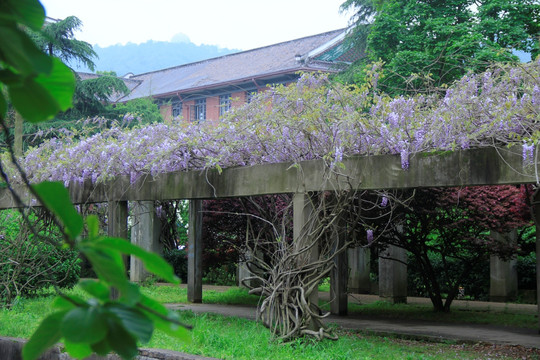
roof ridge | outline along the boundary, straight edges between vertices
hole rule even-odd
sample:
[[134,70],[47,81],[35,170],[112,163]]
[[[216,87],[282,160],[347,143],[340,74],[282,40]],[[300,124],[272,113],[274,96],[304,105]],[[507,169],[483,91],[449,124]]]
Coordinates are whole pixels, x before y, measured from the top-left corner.
[[316,37],[323,36],[327,35],[331,33],[337,33],[342,32],[347,30],[347,28],[341,28],[335,30],[329,31],[322,33],[307,36],[278,43],[268,45],[256,48],[233,53],[211,58],[201,60],[184,64],[179,65],[157,70],[150,71],[132,76],[130,79],[137,80],[138,77],[150,74],[157,73],[169,70],[192,66],[220,59],[226,58],[257,51],[268,48],[281,45]]

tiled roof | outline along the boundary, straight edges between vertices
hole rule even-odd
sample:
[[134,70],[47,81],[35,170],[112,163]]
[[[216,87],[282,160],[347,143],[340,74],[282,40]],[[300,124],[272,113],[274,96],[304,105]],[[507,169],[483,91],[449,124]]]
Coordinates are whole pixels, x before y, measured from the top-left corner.
[[223,86],[253,79],[268,77],[275,75],[305,70],[330,70],[332,63],[310,60],[328,49],[328,43],[332,46],[343,39],[345,29],[333,31],[246,51],[157,71],[132,76],[129,80],[140,82],[130,94],[120,99],[122,101],[151,96],[164,96],[201,89]]

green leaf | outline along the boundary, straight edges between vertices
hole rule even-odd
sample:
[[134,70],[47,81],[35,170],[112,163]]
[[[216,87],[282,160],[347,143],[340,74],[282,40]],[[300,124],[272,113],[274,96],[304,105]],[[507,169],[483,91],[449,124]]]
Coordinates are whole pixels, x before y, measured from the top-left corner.
[[84,343],[73,343],[66,341],[64,343],[65,349],[71,356],[75,358],[80,359],[86,358],[92,355],[93,351],[92,347],[88,344]]
[[133,336],[143,343],[150,341],[154,328],[153,323],[146,315],[137,309],[120,304],[111,304],[105,308],[119,319],[123,327]]
[[138,352],[136,340],[127,332],[121,324],[115,321],[111,318],[108,319],[109,331],[109,336],[107,337],[107,341],[111,348],[120,356],[125,359],[131,359],[138,355]]
[[66,232],[73,238],[79,236],[83,228],[83,218],[78,213],[72,204],[67,189],[59,182],[44,182],[32,186],[42,199],[44,205],[54,213],[62,222],[66,228]]
[[57,312],[50,315],[42,321],[37,329],[33,334],[29,340],[24,346],[22,351],[23,359],[26,360],[35,360],[46,350],[57,343],[61,338],[60,325],[64,316],[66,311],[62,312]]
[[95,215],[90,215],[86,218],[88,233],[88,237],[91,239],[95,239],[95,238],[99,237],[99,218]]
[[27,121],[34,122],[39,122],[53,118],[57,113],[67,110],[72,104],[75,82],[73,73],[58,59],[52,57],[53,63],[53,68],[49,74],[40,74],[36,77],[27,77],[23,83],[17,86],[10,86],[9,91],[10,97],[14,106]]
[[107,328],[106,319],[101,308],[95,307],[84,308],[78,307],[68,312],[61,323],[60,329],[63,337],[69,342],[78,343],[96,343],[103,339],[107,334]]
[[91,295],[102,301],[106,301],[110,299],[110,293],[109,288],[98,280],[88,279],[79,281],[79,286],[85,291]]
[[127,285],[123,290],[122,288],[121,296],[119,300],[123,302],[124,304],[132,306],[139,302],[141,298],[141,293],[138,285],[130,282],[129,281]]
[[18,73],[25,76],[34,75],[40,72],[47,73],[51,72],[53,65],[52,59],[38,49],[35,44],[26,33],[15,27],[10,24],[3,26],[0,22],[0,36],[3,40],[0,44],[0,60],[6,63],[14,69]]
[[79,251],[85,255],[92,265],[93,269],[101,280],[102,279],[119,290],[124,291],[129,286],[129,282],[126,276],[125,268],[122,257],[120,253],[104,249],[95,248],[94,243],[85,243],[78,246]]
[[45,18],[45,10],[38,0],[2,0],[0,3],[0,21],[15,21],[26,26],[38,32],[43,26]]
[[111,346],[109,344],[106,337],[104,339],[96,343],[91,344],[90,346],[93,351],[97,354],[103,356],[107,355],[111,350]]
[[63,310],[68,311],[75,308],[78,305],[74,305],[77,304],[80,306],[85,306],[86,302],[82,299],[78,297],[74,296],[65,295],[63,296],[58,296],[53,300],[52,307],[59,310]]
[[54,97],[58,104],[61,111],[65,111],[71,107],[72,105],[76,81],[72,70],[58,59],[56,58],[52,58],[52,71],[48,74],[40,73],[36,79],[37,83],[42,85]]
[[[142,294],[140,305],[142,310],[154,323],[154,327],[162,331],[170,336],[172,336],[187,343],[191,343],[191,334],[187,328],[185,327],[166,320],[163,317],[177,321],[179,321],[179,317],[176,313],[169,310],[163,305],[157,301]],[[162,315],[160,317],[156,314]]]
[[170,265],[160,256],[154,253],[148,252],[137,246],[123,239],[119,238],[105,237],[99,241],[99,245],[119,251],[125,254],[133,255],[141,259],[146,269],[154,274],[171,283],[179,283],[179,280],[174,273],[174,271]]

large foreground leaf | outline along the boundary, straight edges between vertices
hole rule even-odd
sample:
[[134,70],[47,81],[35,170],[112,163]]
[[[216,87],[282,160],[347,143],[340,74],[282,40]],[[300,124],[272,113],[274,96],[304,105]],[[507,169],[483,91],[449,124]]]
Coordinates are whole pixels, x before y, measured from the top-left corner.
[[71,237],[75,238],[81,234],[84,222],[82,217],[78,213],[72,204],[67,189],[59,182],[43,182],[33,186],[34,190],[40,195],[44,205],[58,217],[66,228],[66,230]]
[[67,311],[62,312],[53,313],[43,320],[28,342],[24,345],[22,353],[24,360],[32,360],[36,359],[45,351],[59,341],[61,337],[60,324]]
[[14,106],[27,121],[34,122],[38,122],[50,119],[60,112],[65,111],[72,106],[72,102],[75,85],[75,79],[71,70],[58,59],[52,58],[53,64],[51,71],[47,74],[41,73],[36,77],[27,76],[21,84],[9,87],[9,94]]
[[148,252],[137,246],[132,244],[124,239],[108,237],[99,241],[99,245],[109,248],[109,249],[119,251],[123,253],[135,256],[142,260],[143,263],[147,270],[167,281],[173,283],[179,283],[179,280],[171,266],[161,257],[154,253]]

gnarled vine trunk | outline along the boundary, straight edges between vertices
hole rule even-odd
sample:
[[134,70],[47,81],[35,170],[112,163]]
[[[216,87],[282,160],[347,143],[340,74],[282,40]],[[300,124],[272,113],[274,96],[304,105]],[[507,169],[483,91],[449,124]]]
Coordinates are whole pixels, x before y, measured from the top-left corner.
[[[247,265],[253,276],[242,280],[250,289],[250,293],[261,295],[261,301],[258,308],[258,318],[269,328],[277,339],[289,341],[295,338],[308,335],[320,340],[325,338],[336,339],[325,326],[322,319],[329,314],[322,311],[318,303],[318,286],[323,279],[329,277],[335,265],[334,258],[343,252],[355,241],[366,245],[367,239],[365,235],[355,237],[351,234],[366,234],[363,216],[374,209],[381,210],[379,196],[371,194],[371,198],[367,199],[354,192],[341,191],[304,194],[295,194],[293,198],[288,198],[288,204],[280,211],[268,211],[264,205],[259,204],[259,214],[269,226],[263,232],[249,221],[250,234],[245,245],[250,256],[247,260]],[[291,233],[292,217],[297,224]],[[385,212],[390,213],[386,208]]]

